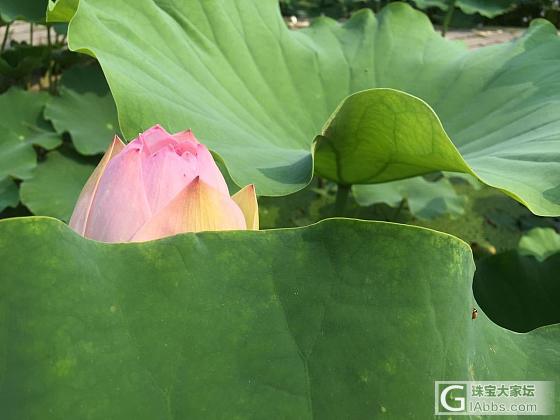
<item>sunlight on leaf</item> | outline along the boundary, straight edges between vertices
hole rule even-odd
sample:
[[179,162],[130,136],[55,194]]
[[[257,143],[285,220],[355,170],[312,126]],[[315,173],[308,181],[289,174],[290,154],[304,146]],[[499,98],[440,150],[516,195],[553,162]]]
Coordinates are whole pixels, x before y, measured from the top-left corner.
[[[191,126],[200,138],[224,158],[233,179],[240,185],[255,183],[260,195],[284,195],[302,189],[311,179],[313,170],[312,143],[328,122],[359,129],[356,133],[341,133],[340,138],[360,138],[369,145],[363,159],[346,164],[371,173],[356,182],[377,182],[401,179],[436,170],[451,170],[476,174],[484,182],[506,192],[540,215],[560,215],[560,176],[556,168],[560,160],[560,121],[554,117],[560,112],[560,41],[552,24],[536,21],[523,37],[511,43],[469,51],[464,45],[440,38],[425,15],[402,3],[391,3],[376,17],[369,11],[360,11],[344,24],[320,17],[309,29],[290,31],[282,20],[276,0],[251,0],[213,1],[189,0],[179,4],[161,0],[142,0],[116,4],[110,0],[82,0],[68,30],[71,49],[95,55],[99,59],[115,98],[124,135],[130,138],[157,122],[174,132]],[[401,102],[395,110],[388,105],[383,112],[376,113],[378,120],[395,115],[399,108],[413,110],[403,121],[412,129],[417,118],[424,129],[408,133],[376,132],[368,129],[368,121],[345,122],[333,113],[350,94],[373,88],[389,88],[409,93],[394,92],[392,100]],[[394,142],[395,160],[367,160],[384,143]],[[434,161],[440,168],[425,167],[432,143],[442,158]],[[406,158],[400,171],[400,159],[412,148],[423,149],[418,161]],[[371,168],[383,168],[384,163],[393,169],[376,178]],[[317,155],[317,171],[334,175]],[[380,92],[372,90],[371,103],[378,103]],[[129,36],[142,26],[143,36]],[[356,119],[356,112],[346,113]]]

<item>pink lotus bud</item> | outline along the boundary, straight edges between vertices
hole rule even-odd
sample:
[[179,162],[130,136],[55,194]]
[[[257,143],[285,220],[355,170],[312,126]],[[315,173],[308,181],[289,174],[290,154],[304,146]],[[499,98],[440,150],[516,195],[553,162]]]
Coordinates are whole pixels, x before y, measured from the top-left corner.
[[198,142],[190,130],[171,135],[158,125],[149,129],[125,146],[117,136],[83,188],[70,221],[70,227],[84,237],[103,242],[135,242],[146,241],[186,232],[222,230],[259,230],[257,202],[254,185],[249,185],[230,198],[227,185],[212,156],[206,147]]

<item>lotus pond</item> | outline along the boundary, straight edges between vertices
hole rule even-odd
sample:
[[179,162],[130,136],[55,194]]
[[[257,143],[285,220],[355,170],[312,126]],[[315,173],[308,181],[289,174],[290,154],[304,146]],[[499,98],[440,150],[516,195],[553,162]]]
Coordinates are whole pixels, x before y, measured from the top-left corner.
[[[542,0],[413,0],[406,2],[378,0],[0,0],[0,420],[365,419],[427,419],[460,414],[472,418],[533,415],[560,416],[560,330],[560,45],[557,2]],[[473,49],[452,37],[457,27],[484,38],[486,28],[501,33],[516,25],[513,40]]]

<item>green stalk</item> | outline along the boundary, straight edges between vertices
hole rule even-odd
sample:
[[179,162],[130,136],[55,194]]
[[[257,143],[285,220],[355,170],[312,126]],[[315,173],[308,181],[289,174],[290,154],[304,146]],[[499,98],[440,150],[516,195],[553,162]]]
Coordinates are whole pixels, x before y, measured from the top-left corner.
[[52,47],[51,30],[51,26],[49,25],[47,25],[47,43],[50,50]]
[[449,7],[444,19],[441,33],[443,37],[445,37],[452,19],[455,9],[455,7],[457,0],[451,0],[449,4]]
[[335,205],[334,212],[334,216],[344,216],[344,213],[348,199],[351,187],[350,185],[338,184],[338,189],[337,189]]
[[6,25],[5,32],[0,49],[0,55],[3,51],[4,52],[7,41],[9,34],[10,26],[11,28],[11,23],[9,23]]
[[54,86],[52,78],[53,76],[53,72],[54,62],[52,58],[52,49],[51,28],[49,24],[47,27],[47,41],[49,53],[49,61],[47,71],[47,75],[48,89],[50,93],[53,93],[53,90]]
[[29,38],[30,42],[29,41],[31,47],[32,45],[33,47],[33,36],[34,28],[33,23],[30,23],[30,40]]
[[396,222],[398,217],[400,214],[405,204],[406,200],[404,197],[400,202],[398,206],[393,215],[392,220]]

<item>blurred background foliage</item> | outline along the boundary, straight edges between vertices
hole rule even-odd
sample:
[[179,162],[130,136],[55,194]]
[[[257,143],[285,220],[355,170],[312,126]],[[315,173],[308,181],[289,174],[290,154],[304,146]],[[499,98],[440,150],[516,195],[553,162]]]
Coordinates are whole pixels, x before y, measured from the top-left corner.
[[[23,216],[34,214],[56,217],[68,221],[79,192],[114,134],[120,134],[115,105],[101,69],[93,58],[69,51],[66,44],[66,24],[48,24],[44,18],[48,0],[0,0],[0,218]],[[341,214],[335,210],[336,185],[317,178],[305,189],[293,195],[279,198],[260,197],[261,228],[304,226],[333,215],[411,224],[443,231],[459,237],[471,244],[478,267],[474,290],[480,305],[499,324],[518,331],[525,331],[547,323],[560,321],[555,304],[560,293],[556,276],[560,268],[560,218],[537,217],[516,201],[493,189],[484,187],[467,175],[439,173],[402,181],[354,188],[353,197]],[[545,17],[558,27],[560,6],[558,0],[408,0],[410,4],[425,11],[434,24],[444,31],[449,28],[478,28],[482,26],[527,26],[533,18]],[[391,0],[280,0],[280,7],[289,25],[296,26],[320,15],[343,20],[359,9],[368,7],[376,13]]]
[[[444,20],[450,9],[453,9],[451,27],[471,27],[479,25],[510,26],[527,26],[531,20],[541,17],[549,20],[558,27],[558,14],[560,10],[560,2],[556,0],[403,0],[410,4],[425,11],[435,24],[443,24]],[[284,15],[303,19],[321,16],[326,16],[336,19],[346,19],[354,12],[363,8],[367,8],[378,11],[388,3],[396,0],[280,0],[281,8]]]

